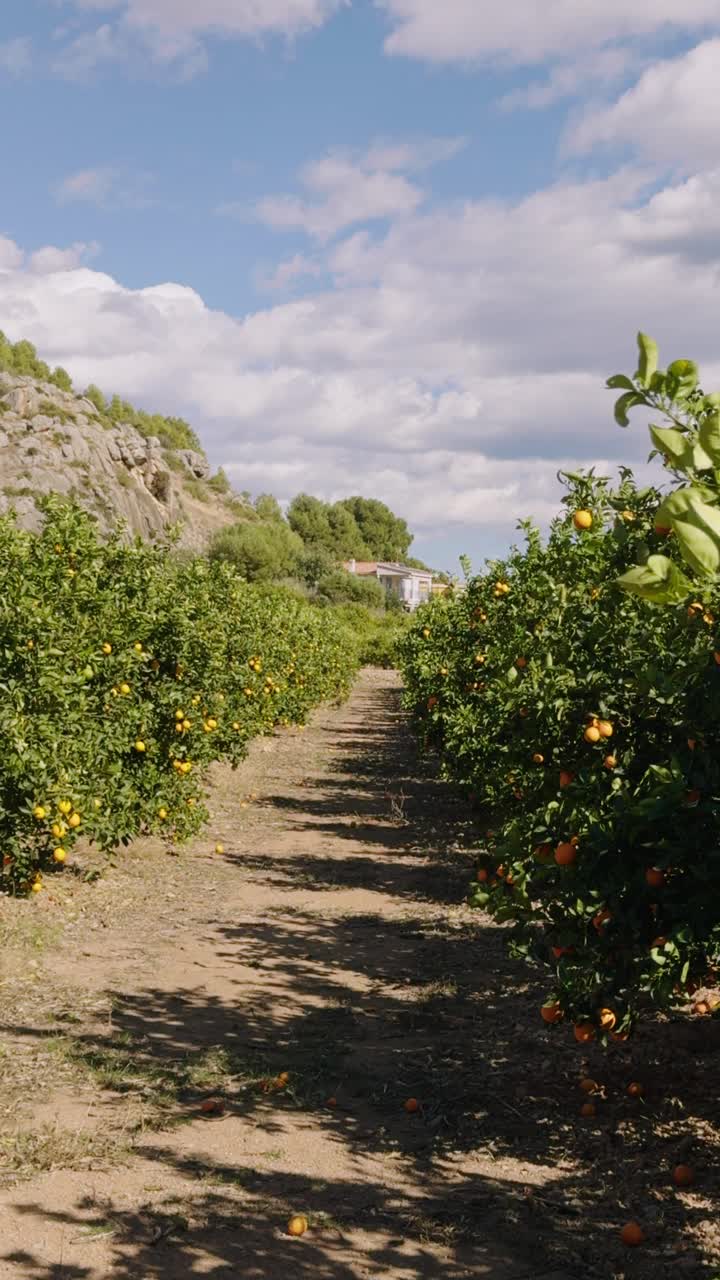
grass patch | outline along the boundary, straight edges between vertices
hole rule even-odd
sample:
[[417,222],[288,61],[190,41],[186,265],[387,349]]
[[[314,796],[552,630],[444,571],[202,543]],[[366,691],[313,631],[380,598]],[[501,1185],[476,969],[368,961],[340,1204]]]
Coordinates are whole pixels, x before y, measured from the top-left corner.
[[209,504],[211,495],[206,483],[203,481],[192,477],[188,477],[183,481],[184,487],[189,495],[198,501]]
[[101,1130],[73,1131],[54,1126],[45,1126],[39,1129],[23,1131],[10,1135],[0,1135],[0,1184],[12,1184],[55,1169],[79,1169],[117,1162],[121,1154],[127,1155],[127,1149],[120,1146],[116,1137]]

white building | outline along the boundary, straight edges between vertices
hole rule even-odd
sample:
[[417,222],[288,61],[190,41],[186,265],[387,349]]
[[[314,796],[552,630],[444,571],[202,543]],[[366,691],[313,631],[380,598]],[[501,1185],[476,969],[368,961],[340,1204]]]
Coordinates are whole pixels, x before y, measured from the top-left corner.
[[393,562],[375,562],[357,561],[353,559],[344,563],[344,568],[349,572],[362,577],[374,577],[380,582],[388,593],[397,596],[407,610],[412,611],[430,598],[433,584],[431,572],[416,569]]

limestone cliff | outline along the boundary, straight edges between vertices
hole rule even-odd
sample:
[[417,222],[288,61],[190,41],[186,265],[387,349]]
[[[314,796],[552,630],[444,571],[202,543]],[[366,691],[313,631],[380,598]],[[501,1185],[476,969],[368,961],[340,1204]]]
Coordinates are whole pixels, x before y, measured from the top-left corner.
[[152,539],[172,524],[182,524],[181,545],[202,550],[214,531],[238,519],[238,501],[216,492],[208,484],[211,469],[204,455],[190,449],[168,449],[157,436],[144,437],[131,423],[111,423],[90,400],[48,382],[0,371],[0,515],[13,507],[22,526],[33,530],[41,523],[35,498],[53,491],[73,498],[95,515],[104,531],[122,519],[133,534]]

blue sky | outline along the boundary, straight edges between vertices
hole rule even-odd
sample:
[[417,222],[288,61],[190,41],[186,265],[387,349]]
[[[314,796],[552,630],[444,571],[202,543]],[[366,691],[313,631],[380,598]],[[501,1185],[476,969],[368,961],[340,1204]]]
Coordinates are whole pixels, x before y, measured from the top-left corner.
[[630,367],[638,326],[711,365],[716,364],[719,146],[714,135],[720,100],[720,14],[711,0],[658,0],[652,17],[632,14],[621,0],[547,1],[510,0],[502,10],[475,0],[262,0],[36,0],[4,0],[0,23],[0,108],[6,121],[0,227],[0,324],[11,337],[27,336],[82,383],[91,380],[153,408],[185,413],[197,425],[214,463],[226,465],[237,488],[275,492],[284,500],[301,488],[332,498],[359,491],[387,500],[417,531],[416,553],[451,569],[464,550],[477,562],[507,546],[516,517],[529,513],[546,522],[558,501],[557,467],[643,459],[646,439],[609,426],[605,374]]

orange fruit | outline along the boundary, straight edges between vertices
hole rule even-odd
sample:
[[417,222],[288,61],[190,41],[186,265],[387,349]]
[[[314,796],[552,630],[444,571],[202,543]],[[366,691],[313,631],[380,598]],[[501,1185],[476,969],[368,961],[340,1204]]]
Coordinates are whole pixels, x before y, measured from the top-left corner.
[[589,1022],[575,1024],[574,1029],[574,1035],[576,1040],[580,1043],[588,1043],[592,1041],[596,1038],[596,1030],[593,1024]]
[[691,789],[686,792],[685,802],[689,806],[695,806],[700,802],[701,794],[698,789]]
[[714,653],[714,659],[716,664],[720,665],[720,652],[716,651]]
[[623,1244],[630,1247],[638,1246],[643,1243],[645,1239],[645,1235],[642,1228],[638,1223],[633,1221],[624,1225],[620,1233],[620,1237]]
[[565,788],[571,785],[574,780],[574,774],[568,771],[561,771],[559,781],[560,788]]
[[609,770],[614,770],[617,765],[617,758],[613,755],[609,755],[604,758],[603,764],[605,768]]
[[628,1095],[633,1098],[641,1098],[644,1094],[644,1087],[641,1082],[633,1081],[628,1085],[627,1090]]
[[488,879],[488,871],[484,868],[480,868],[477,872],[477,881],[481,883],[485,883]]
[[561,866],[567,866],[571,865],[576,861],[577,855],[577,850],[575,845],[570,842],[561,842],[557,847],[554,854],[555,862]]
[[580,1109],[580,1115],[585,1118],[590,1118],[595,1116],[596,1112],[596,1105],[592,1102],[585,1102]]
[[610,1033],[610,1040],[614,1042],[626,1042],[629,1038],[629,1032],[628,1030],[620,1032],[614,1032],[614,1031]]
[[588,510],[580,509],[575,512],[573,516],[573,522],[577,530],[586,530],[592,527],[593,521],[592,513]]
[[554,957],[558,959],[565,955],[573,953],[574,948],[569,946],[553,946],[551,949]]
[[544,756],[539,753],[535,753],[532,758],[533,762],[538,765],[542,765],[544,762]]
[[693,1012],[698,1016],[706,1016],[711,1012],[709,1004],[705,1001],[700,1000],[693,1007]]
[[592,921],[593,926],[598,933],[602,933],[605,926],[612,918],[611,913],[605,908],[603,908],[597,912]]
[[654,867],[649,867],[645,873],[645,880],[649,887],[654,888],[660,888],[664,886],[666,877],[664,872],[658,868]]
[[676,1186],[681,1187],[689,1187],[694,1181],[694,1170],[688,1165],[679,1164],[673,1171],[673,1180]]
[[535,859],[542,863],[547,863],[553,860],[553,851],[552,846],[548,843],[535,847],[534,853]]
[[407,1113],[413,1114],[419,1111],[420,1107],[419,1101],[415,1098],[411,1096],[404,1104],[404,1108]]
[[516,667],[520,669],[524,669],[527,665],[527,659],[524,657],[520,657],[516,662]]
[[591,724],[584,730],[584,737],[587,742],[593,744],[597,743],[602,736],[599,727]]
[[563,1014],[559,1003],[555,1002],[541,1007],[540,1013],[543,1021],[549,1024],[553,1024],[558,1022],[562,1019]]
[[672,531],[671,526],[666,526],[659,524],[655,524],[654,529],[655,533],[660,536],[668,536]]
[[617,1017],[613,1010],[606,1008],[601,1009],[599,1019],[600,1025],[603,1030],[609,1031],[613,1030],[617,1022]]
[[202,1114],[207,1115],[222,1115],[224,1112],[224,1104],[222,1100],[217,1098],[210,1098],[203,1101],[200,1108]]
[[289,1220],[287,1227],[287,1234],[294,1237],[299,1237],[305,1234],[308,1229],[308,1219],[303,1215],[293,1215]]
[[695,750],[697,744],[697,740],[693,738],[688,738],[687,741],[688,747],[691,751]]
[[590,1078],[585,1078],[580,1081],[580,1087],[581,1091],[587,1094],[592,1094],[598,1092],[599,1088],[597,1082]]
[[612,723],[606,720],[599,720],[596,727],[598,728],[601,737],[606,738],[606,739],[611,737],[613,733],[613,727]]

